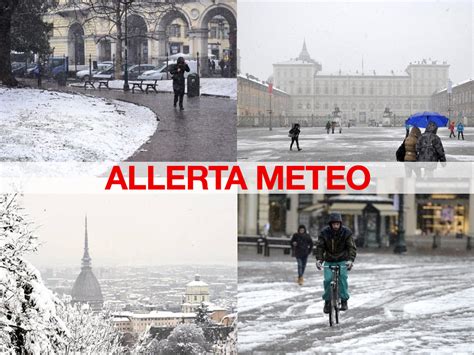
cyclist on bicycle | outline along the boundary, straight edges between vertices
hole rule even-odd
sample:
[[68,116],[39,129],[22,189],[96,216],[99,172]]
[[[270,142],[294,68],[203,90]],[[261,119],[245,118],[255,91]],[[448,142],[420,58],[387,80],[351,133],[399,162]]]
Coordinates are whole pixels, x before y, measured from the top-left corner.
[[[347,270],[351,270],[354,261],[356,257],[356,247],[352,237],[352,231],[347,227],[342,225],[342,218],[340,213],[330,213],[328,224],[320,233],[316,247],[316,266],[321,271],[324,262],[326,266],[330,266],[337,265],[341,266],[340,271],[340,282],[339,287],[341,302],[341,306],[340,310],[344,311],[348,309],[347,300],[349,299],[347,275]],[[324,293],[322,297],[325,301],[324,309],[324,313],[329,313],[330,309],[330,294],[332,275],[330,268],[324,268]]]

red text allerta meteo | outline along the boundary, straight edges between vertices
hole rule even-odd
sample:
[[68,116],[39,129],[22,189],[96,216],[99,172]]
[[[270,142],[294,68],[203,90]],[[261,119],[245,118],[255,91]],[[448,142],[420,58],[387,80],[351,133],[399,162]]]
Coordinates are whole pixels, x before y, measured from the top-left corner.
[[251,181],[255,182],[256,186],[250,185],[258,191],[273,191],[277,190],[296,191],[318,190],[324,187],[326,190],[341,191],[349,189],[360,191],[365,189],[369,186],[371,177],[368,168],[362,165],[347,166],[341,165],[257,165],[256,169],[246,169],[246,177],[238,165],[166,165],[166,176],[160,178],[156,177],[154,165],[147,166],[147,176],[137,177],[135,166],[131,165],[127,167],[114,166],[111,170],[105,189],[138,190],[227,190],[237,188],[244,192],[249,190],[248,176],[249,171],[257,177],[251,177]]

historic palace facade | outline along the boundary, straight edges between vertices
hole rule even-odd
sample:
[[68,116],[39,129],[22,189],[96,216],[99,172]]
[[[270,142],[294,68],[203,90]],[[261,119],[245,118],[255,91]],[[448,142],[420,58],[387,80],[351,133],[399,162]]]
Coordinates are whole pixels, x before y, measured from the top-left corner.
[[[121,26],[123,33],[128,33],[128,52],[129,64],[149,63],[158,64],[165,60],[166,56],[178,53],[188,54],[196,59],[198,52],[202,63],[207,63],[209,53],[214,54],[218,60],[227,56],[236,63],[237,24],[236,15],[236,1],[222,0],[176,1],[172,2],[163,0],[155,1],[133,1],[126,15],[121,16]],[[113,61],[116,54],[117,46],[116,16],[108,10],[99,10],[101,5],[93,6],[94,0],[81,1],[77,0],[59,0],[56,6],[46,18],[54,26],[50,42],[55,56],[69,56],[69,66],[87,65],[89,57],[94,61]],[[201,65],[201,73],[207,73],[208,65]],[[125,17],[127,21],[127,29],[125,32]],[[121,49],[125,48],[124,42]]]
[[321,64],[312,59],[304,43],[301,54],[295,59],[273,64],[273,82],[275,87],[291,95],[291,102],[288,113],[293,119],[307,125],[319,125],[324,124],[337,106],[342,112],[343,123],[348,123],[350,119],[353,123],[370,124],[401,125],[407,117],[416,112],[429,110],[431,105],[431,97],[433,93],[445,87],[449,76],[449,66],[446,62],[440,63],[436,61],[427,60],[411,63],[406,67],[405,71],[400,73],[392,72],[385,74],[370,72],[357,71],[353,73],[344,73],[340,71],[332,74],[323,74]]

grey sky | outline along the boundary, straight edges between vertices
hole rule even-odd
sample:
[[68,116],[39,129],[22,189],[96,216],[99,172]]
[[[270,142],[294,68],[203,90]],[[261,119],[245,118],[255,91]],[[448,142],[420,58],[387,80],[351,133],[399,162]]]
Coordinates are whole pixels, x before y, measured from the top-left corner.
[[361,70],[363,56],[365,72],[390,73],[391,69],[397,72],[403,71],[410,62],[431,58],[440,61],[446,60],[450,65],[450,78],[456,83],[472,77],[473,61],[473,9],[471,0],[457,1],[389,1],[375,0],[363,2],[352,1],[346,2],[336,0],[329,2],[310,0],[304,2],[294,1],[260,1],[238,0],[238,11],[239,45],[241,61],[241,72],[254,75],[263,80],[271,76],[273,63],[297,57],[301,50],[304,37],[312,58],[320,62],[325,73],[337,73],[341,68],[343,72]]
[[237,261],[236,237],[237,233],[237,206],[235,194],[215,194],[185,193],[187,194],[133,195],[116,194],[104,195],[74,195],[44,194],[26,195],[21,198],[21,203],[29,218],[37,228],[37,234],[42,244],[38,253],[29,256],[28,260],[38,267],[70,266],[79,265],[83,253],[84,233],[84,217],[87,212],[90,250],[93,266],[110,265],[122,266],[133,265],[184,264],[217,264],[236,265]]

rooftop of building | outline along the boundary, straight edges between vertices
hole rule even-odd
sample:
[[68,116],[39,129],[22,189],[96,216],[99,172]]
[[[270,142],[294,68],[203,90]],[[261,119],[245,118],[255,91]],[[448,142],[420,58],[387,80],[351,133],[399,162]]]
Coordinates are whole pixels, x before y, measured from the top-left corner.
[[[260,85],[268,90],[269,84],[271,84],[267,81],[265,81],[261,80],[254,76],[247,73],[248,74],[238,74],[238,76],[237,77],[242,79],[250,81],[256,84]],[[288,95],[288,93],[274,86],[273,85],[273,89],[274,93],[276,91],[283,94]],[[271,76],[269,79],[270,79],[273,77]]]

